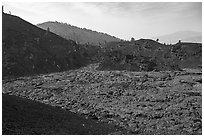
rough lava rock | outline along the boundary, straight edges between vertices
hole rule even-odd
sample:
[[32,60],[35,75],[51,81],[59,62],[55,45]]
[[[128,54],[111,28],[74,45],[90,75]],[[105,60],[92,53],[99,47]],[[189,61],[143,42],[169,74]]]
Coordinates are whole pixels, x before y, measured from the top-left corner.
[[[118,125],[122,128],[127,129],[132,134],[187,134],[191,135],[202,134],[202,92],[201,88],[202,82],[202,74],[201,70],[193,71],[190,69],[184,69],[182,72],[178,71],[144,72],[118,71],[100,71],[96,70],[99,64],[93,64],[86,67],[75,70],[41,75],[29,77],[22,77],[11,80],[3,80],[3,93],[22,97],[37,101],[54,106],[58,106],[64,109],[67,109],[73,112],[82,114],[97,120]],[[112,133],[116,135],[120,133]]]

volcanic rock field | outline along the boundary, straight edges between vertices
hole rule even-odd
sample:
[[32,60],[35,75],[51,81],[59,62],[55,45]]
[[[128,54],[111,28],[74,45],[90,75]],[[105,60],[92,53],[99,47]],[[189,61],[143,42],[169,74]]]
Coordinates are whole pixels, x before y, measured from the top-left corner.
[[109,71],[101,71],[97,70],[99,64],[92,64],[85,67],[73,70],[48,74],[42,74],[34,76],[16,78],[2,81],[2,85],[3,93],[6,94],[18,96],[36,101],[53,106],[55,106],[80,114],[97,121],[114,124],[126,130],[131,134],[183,134],[181,135],[190,134],[202,134],[202,73],[201,69],[183,69],[183,71],[172,71],[148,72],[119,71],[115,70]]

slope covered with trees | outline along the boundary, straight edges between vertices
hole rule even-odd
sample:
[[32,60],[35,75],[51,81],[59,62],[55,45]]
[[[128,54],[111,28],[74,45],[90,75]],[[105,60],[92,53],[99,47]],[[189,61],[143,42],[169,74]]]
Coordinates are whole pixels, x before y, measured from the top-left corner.
[[85,28],[81,28],[74,26],[71,25],[66,23],[52,22],[47,22],[43,23],[36,25],[41,28],[46,30],[49,26],[51,32],[55,33],[60,36],[66,39],[70,39],[79,42],[77,43],[85,44],[102,45],[106,43],[107,42],[116,41],[120,41],[120,39],[113,36],[111,36],[107,34],[90,30]]

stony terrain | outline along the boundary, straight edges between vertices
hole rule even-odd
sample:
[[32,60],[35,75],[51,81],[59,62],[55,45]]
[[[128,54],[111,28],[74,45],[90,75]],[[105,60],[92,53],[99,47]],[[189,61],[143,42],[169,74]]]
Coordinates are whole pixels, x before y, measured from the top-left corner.
[[139,72],[123,71],[97,71],[98,64],[93,64],[86,67],[75,70],[41,75],[29,77],[20,77],[16,79],[3,80],[3,93],[18,96],[54,106],[58,106],[64,109],[90,117],[95,120],[115,124],[127,130],[132,134],[202,134],[202,72],[198,69],[185,69],[182,71]]

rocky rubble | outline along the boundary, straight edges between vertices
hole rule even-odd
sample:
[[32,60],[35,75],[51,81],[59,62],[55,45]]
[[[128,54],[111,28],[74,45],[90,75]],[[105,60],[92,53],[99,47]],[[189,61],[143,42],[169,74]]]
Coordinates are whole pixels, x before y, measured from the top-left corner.
[[202,74],[201,70],[184,69],[183,71],[171,71],[149,72],[114,71],[97,71],[98,64],[93,64],[77,70],[72,70],[64,72],[47,74],[29,77],[23,77],[13,80],[3,80],[3,93],[22,97],[70,110],[70,111],[84,115],[93,119],[109,123],[113,123],[118,125],[123,128],[127,129],[132,134],[202,134]]

